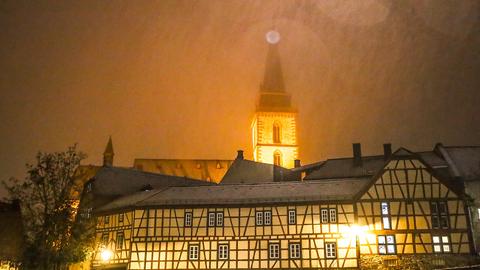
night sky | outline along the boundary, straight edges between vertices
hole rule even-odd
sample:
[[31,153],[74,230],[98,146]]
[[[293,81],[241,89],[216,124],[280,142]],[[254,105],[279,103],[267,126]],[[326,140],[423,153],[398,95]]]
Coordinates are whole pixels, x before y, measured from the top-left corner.
[[281,35],[279,46],[286,87],[299,111],[298,128],[301,160],[303,164],[323,159],[351,155],[351,142],[361,142],[364,154],[380,154],[384,142],[391,142],[394,148],[401,146],[417,151],[431,149],[437,141],[449,145],[479,145],[480,138],[480,1],[407,0],[403,1],[364,0],[326,1],[207,0],[203,1],[34,1],[0,0],[0,179],[5,180],[12,176],[23,177],[25,162],[32,162],[37,151],[59,151],[76,142],[89,156],[85,163],[99,164],[109,135],[113,137],[116,166],[132,166],[134,158],[203,158],[234,159],[237,149],[244,149],[247,158],[251,158],[252,147],[250,127],[262,79],[267,49],[264,33],[275,28]]

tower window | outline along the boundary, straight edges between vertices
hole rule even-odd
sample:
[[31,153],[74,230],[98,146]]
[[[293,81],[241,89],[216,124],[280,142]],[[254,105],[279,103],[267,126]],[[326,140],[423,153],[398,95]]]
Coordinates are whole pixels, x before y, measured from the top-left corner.
[[274,152],[274,165],[281,166],[282,166],[282,157],[281,152],[277,150],[277,151]]
[[281,143],[281,128],[279,123],[277,122],[276,121],[273,125],[273,143]]

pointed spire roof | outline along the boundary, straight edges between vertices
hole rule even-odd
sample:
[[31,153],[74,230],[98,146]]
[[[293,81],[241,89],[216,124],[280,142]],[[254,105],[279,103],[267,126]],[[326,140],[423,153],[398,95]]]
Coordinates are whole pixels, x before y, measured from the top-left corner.
[[110,135],[109,140],[107,144],[105,149],[104,154],[114,154],[113,145],[111,136]]
[[266,92],[281,92],[281,93],[285,92],[285,87],[282,70],[280,58],[278,51],[278,43],[273,44],[269,43],[269,45],[266,62],[264,77],[263,81],[261,85],[261,91]]

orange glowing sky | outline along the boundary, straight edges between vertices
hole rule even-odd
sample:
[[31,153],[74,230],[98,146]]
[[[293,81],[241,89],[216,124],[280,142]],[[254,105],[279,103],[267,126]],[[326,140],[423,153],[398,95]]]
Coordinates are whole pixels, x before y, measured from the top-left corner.
[[267,48],[264,34],[275,27],[281,34],[280,49],[286,86],[299,112],[298,129],[302,164],[328,158],[351,155],[351,142],[362,142],[364,154],[380,154],[382,143],[389,142],[415,150],[431,149],[436,142],[452,145],[480,144],[480,2],[431,0],[386,1],[382,0],[316,1],[232,0],[169,1],[26,1],[2,0],[0,7],[0,180],[13,176],[22,177],[25,163],[32,161],[37,150],[50,151],[62,150],[76,142],[89,156],[85,163],[101,164],[101,156],[109,135],[113,136],[116,165],[131,166],[134,158],[205,158],[234,159],[236,149],[244,149],[247,158],[252,156],[250,125],[263,73]]

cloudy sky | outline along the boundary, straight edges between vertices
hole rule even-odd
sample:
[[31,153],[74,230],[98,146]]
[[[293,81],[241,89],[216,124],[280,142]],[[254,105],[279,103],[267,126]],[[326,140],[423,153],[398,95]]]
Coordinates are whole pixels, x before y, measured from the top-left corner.
[[11,176],[23,177],[24,163],[33,161],[36,151],[59,151],[76,142],[89,156],[85,163],[99,164],[109,135],[113,136],[116,166],[131,166],[134,158],[203,158],[234,159],[237,149],[244,149],[247,157],[251,157],[252,149],[250,127],[262,78],[267,48],[265,33],[275,28],[281,35],[279,46],[286,87],[299,111],[298,127],[301,161],[306,163],[328,158],[351,155],[351,142],[361,142],[365,154],[379,154],[385,141],[414,150],[428,150],[438,141],[450,145],[479,145],[480,138],[480,1],[409,0],[403,1],[366,0],[320,1],[221,0],[103,1],[42,1],[0,0],[0,179],[4,180]]

